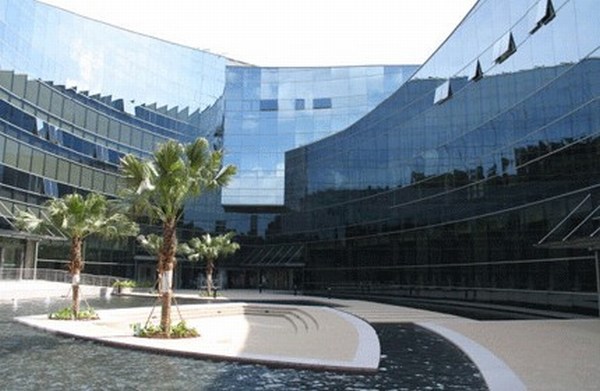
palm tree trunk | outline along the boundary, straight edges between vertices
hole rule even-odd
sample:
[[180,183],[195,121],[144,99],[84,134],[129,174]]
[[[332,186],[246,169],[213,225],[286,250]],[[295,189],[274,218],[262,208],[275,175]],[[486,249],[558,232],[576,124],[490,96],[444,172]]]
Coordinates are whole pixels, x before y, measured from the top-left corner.
[[[171,307],[172,291],[173,290],[169,289],[161,292],[161,327],[167,337],[170,337],[171,325]],[[169,273],[165,271],[164,273]]]
[[82,254],[82,246],[83,240],[77,236],[73,236],[71,241],[69,270],[72,277],[72,311],[75,318],[77,318],[80,308],[80,273],[83,267]]
[[175,259],[177,242],[176,235],[176,223],[175,219],[169,219],[163,223],[163,245],[159,259],[159,270],[161,278],[160,287],[160,294],[162,303],[161,310],[161,327],[167,337],[170,337],[171,327],[171,311],[172,289],[172,283],[173,273],[175,266]]
[[213,278],[214,264],[212,260],[211,259],[207,259],[206,264],[206,286],[208,298],[212,296],[213,282]]

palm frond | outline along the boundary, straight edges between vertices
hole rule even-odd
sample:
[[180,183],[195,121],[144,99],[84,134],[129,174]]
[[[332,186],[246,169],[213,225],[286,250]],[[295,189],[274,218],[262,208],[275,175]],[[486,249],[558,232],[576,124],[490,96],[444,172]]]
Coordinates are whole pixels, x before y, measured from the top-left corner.
[[152,255],[158,255],[162,247],[163,243],[163,237],[159,236],[155,234],[150,234],[146,236],[142,235],[137,235],[137,242],[147,251]]
[[204,166],[209,154],[209,144],[207,140],[203,138],[197,138],[193,143],[189,144],[186,148],[186,153],[189,164],[192,172],[196,172],[200,167]]
[[18,229],[23,231],[30,232],[36,232],[41,228],[43,220],[39,218],[34,214],[30,212],[20,211],[16,217],[15,224]]
[[23,212],[16,218],[19,228],[30,232],[46,227],[57,229],[66,237],[71,238],[75,237],[84,238],[91,235],[97,235],[107,237],[129,236],[137,233],[137,224],[131,221],[124,215],[120,213],[109,212],[108,202],[102,194],[90,193],[84,198],[81,194],[74,193],[50,200],[45,205],[46,213],[42,213],[43,218],[39,218],[29,212]]

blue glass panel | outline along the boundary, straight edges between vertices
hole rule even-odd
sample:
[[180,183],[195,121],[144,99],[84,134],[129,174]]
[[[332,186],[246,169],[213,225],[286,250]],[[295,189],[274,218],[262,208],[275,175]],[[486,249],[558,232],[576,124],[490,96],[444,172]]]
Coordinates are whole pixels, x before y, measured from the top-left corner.
[[450,98],[452,94],[451,83],[450,85],[450,80],[446,80],[443,84],[436,88],[433,103],[435,104],[439,104]]
[[264,99],[260,101],[260,110],[263,111],[274,111],[278,110],[278,101],[275,99]]
[[332,103],[331,98],[316,98],[314,99],[313,100],[313,109],[328,109],[332,107]]
[[43,182],[44,194],[50,197],[56,198],[59,197],[58,186],[58,184],[54,181],[44,177]]
[[516,47],[512,33],[507,33],[499,40],[495,43],[494,48],[493,55],[495,63],[502,63],[516,51]]

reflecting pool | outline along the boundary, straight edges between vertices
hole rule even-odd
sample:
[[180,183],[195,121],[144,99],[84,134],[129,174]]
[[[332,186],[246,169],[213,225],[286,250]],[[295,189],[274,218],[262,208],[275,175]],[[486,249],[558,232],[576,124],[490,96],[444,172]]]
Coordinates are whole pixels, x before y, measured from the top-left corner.
[[[13,317],[52,312],[69,304],[67,299],[45,299],[0,303],[0,389],[5,390],[203,390],[436,390],[487,390],[486,385],[475,365],[457,348],[442,338],[420,327],[409,324],[374,324],[381,342],[382,358],[378,373],[363,375],[291,369],[271,368],[265,366],[182,358],[114,348],[95,343],[52,335],[14,322]],[[152,299],[127,298],[87,300],[95,309],[153,305]]]

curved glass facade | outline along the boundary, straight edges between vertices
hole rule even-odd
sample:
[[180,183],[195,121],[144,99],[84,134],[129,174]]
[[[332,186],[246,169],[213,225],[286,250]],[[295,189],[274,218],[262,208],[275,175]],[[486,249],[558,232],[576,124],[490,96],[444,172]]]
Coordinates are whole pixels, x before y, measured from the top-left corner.
[[360,67],[305,68],[266,68],[228,67],[225,97],[226,102],[225,119],[226,134],[225,147],[228,152],[228,162],[238,166],[238,174],[231,184],[223,190],[223,204],[232,207],[283,206],[285,178],[285,151],[316,141],[344,129],[362,117],[385,99],[414,73],[416,66],[368,66]]
[[[0,0],[0,205],[4,228],[9,228],[12,215],[25,208],[36,210],[46,199],[73,192],[99,192],[114,198],[119,190],[118,161],[124,153],[147,156],[158,143],[168,139],[186,141],[205,135],[216,148],[225,147],[228,162],[237,165],[240,172],[230,187],[190,203],[185,210],[185,226],[200,231],[221,232],[234,229],[243,248],[227,267],[230,286],[253,286],[266,274],[274,289],[301,285],[307,290],[362,294],[511,302],[560,306],[585,311],[596,305],[593,254],[585,247],[568,245],[584,232],[594,240],[598,232],[600,103],[600,3],[595,0],[479,0],[445,43],[421,66],[381,66],[309,68],[264,68],[247,66],[219,56],[132,33],[30,0]],[[88,248],[88,259],[104,272],[131,275],[137,262],[134,250],[97,242]],[[9,264],[19,259],[18,248],[0,237],[0,245]],[[183,265],[179,282],[195,281],[197,272]],[[40,257],[58,257],[49,243]],[[144,273],[153,276],[152,265]]]
[[[0,198],[4,228],[10,228],[11,217],[25,209],[39,211],[43,201],[76,191],[81,193],[98,192],[113,198],[118,194],[119,181],[118,166],[120,157],[127,153],[147,156],[157,144],[169,139],[188,141],[200,136],[206,136],[216,145],[222,144],[223,108],[226,58],[136,34],[78,16],[35,1],[0,0]],[[86,254],[89,271],[101,271],[121,274],[132,271],[133,251],[117,244],[91,243]],[[208,206],[190,205],[186,213],[187,222],[196,222],[200,230],[213,230],[215,221],[199,220],[205,209],[221,210],[218,197],[211,197]],[[5,240],[0,246],[8,250],[5,257],[7,264],[19,264],[21,256],[18,247]],[[64,253],[57,245],[43,243],[40,258],[53,259],[62,258]]]
[[[598,150],[600,139],[600,30],[592,15],[600,15],[600,2],[581,0],[486,1],[479,1],[445,44],[389,99],[345,131],[286,154],[286,204],[295,211],[282,217],[282,230],[288,240],[301,238],[306,244],[306,282],[316,289],[332,286],[352,290],[366,283],[392,295],[417,295],[437,297],[472,298],[478,294],[482,300],[524,301],[543,305],[535,291],[591,292],[596,289],[592,254],[585,250],[550,250],[537,244],[585,198],[587,204],[577,210],[581,221],[600,200]],[[595,306],[595,299],[582,294],[572,306],[584,308]]]
[[12,70],[63,85],[103,96],[111,95],[123,99],[127,109],[142,104],[156,103],[160,106],[166,105],[170,108],[189,109],[190,113],[197,109],[202,110],[210,106],[222,95],[224,87],[226,59],[209,53],[173,44],[126,31],[72,14],[48,5],[30,0],[23,1],[3,0],[0,4],[0,22],[2,26],[0,33],[0,65],[2,69]]

